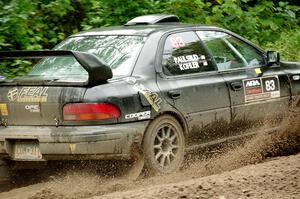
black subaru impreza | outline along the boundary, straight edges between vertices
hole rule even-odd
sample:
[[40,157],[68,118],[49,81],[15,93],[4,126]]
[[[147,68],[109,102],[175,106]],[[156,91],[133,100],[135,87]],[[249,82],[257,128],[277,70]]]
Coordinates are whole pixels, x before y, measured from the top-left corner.
[[41,58],[27,75],[9,80],[0,78],[0,155],[3,165],[15,162],[27,162],[104,159],[132,159],[137,148],[142,152],[146,167],[150,172],[163,174],[177,171],[182,164],[185,150],[197,144],[204,143],[208,144],[242,135],[240,131],[227,131],[228,128],[219,129],[220,125],[233,126],[240,123],[254,123],[270,119],[280,119],[288,108],[293,97],[300,94],[300,63],[280,62],[278,53],[273,51],[266,52],[245,39],[227,30],[211,26],[179,23],[178,16],[161,14],[136,17],[123,26],[95,29],[71,35],[52,50],[44,51],[20,51],[0,52],[0,59]]

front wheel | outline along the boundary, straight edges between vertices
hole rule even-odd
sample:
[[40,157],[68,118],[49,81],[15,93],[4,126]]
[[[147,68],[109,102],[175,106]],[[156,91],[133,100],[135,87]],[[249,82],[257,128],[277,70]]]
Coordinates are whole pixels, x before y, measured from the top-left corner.
[[159,117],[158,117],[151,122],[146,131],[143,142],[143,148],[145,160],[145,167],[147,171],[151,174],[165,174],[174,172],[178,170],[181,166],[183,161],[184,155],[185,144],[183,130],[181,126],[175,118],[169,115],[164,115]]

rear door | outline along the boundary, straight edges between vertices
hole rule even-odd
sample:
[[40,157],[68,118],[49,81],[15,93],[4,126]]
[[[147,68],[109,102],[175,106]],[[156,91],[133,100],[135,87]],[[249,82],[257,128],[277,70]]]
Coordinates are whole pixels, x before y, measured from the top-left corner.
[[242,121],[247,123],[251,123],[254,121],[266,121],[270,119],[272,120],[281,118],[288,108],[290,97],[290,89],[287,75],[278,67],[273,67],[262,73],[261,67],[265,65],[264,54],[253,46],[227,33],[216,31],[199,31],[198,34],[205,44],[213,56],[219,70],[227,83],[230,95],[232,111],[232,117],[234,121]]
[[211,140],[217,137],[225,137],[227,132],[223,131],[218,131],[207,133],[199,131],[204,127],[212,127],[216,128],[219,123],[230,121],[230,104],[228,90],[223,78],[217,71],[210,56],[206,52],[201,43],[199,38],[194,31],[172,33],[165,37],[164,48],[162,54],[162,61],[161,66],[163,71],[158,77],[158,85],[165,99],[180,112],[186,117],[192,136],[197,142]]

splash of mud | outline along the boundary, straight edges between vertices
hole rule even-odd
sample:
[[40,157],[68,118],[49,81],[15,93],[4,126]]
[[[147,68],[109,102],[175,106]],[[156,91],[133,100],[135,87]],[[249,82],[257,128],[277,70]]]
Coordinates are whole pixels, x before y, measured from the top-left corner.
[[100,178],[92,173],[88,173],[82,172],[83,173],[75,172],[68,172],[63,176],[53,176],[51,180],[46,183],[45,184],[42,189],[34,194],[30,197],[28,198],[35,199],[48,198],[52,199],[57,198],[79,198],[91,196],[93,194],[97,192],[97,188],[99,184],[103,183],[104,180]]
[[269,133],[265,133],[264,130],[270,126],[267,122],[252,139],[248,140],[240,146],[228,146],[224,148],[218,149],[221,153],[216,155],[215,157],[204,160],[202,159],[193,162],[185,172],[187,172],[187,175],[193,175],[200,177],[219,173],[239,168],[247,165],[252,164],[258,163],[263,161],[269,157],[273,157],[298,153],[300,150],[300,108],[297,106],[292,106],[294,107],[281,122],[278,128]]
[[117,178],[109,178],[99,177],[98,172],[84,171],[71,171],[62,176],[52,176],[52,179],[45,183],[40,190],[23,198],[36,199],[54,199],[58,198],[65,199],[86,198],[91,197],[97,195],[101,195],[117,191],[124,190],[127,188],[129,188],[128,185],[132,185],[133,181],[126,181],[125,179]]
[[158,176],[132,181],[116,178],[101,177],[94,171],[76,171],[68,172],[64,175],[53,176],[49,181],[45,182],[43,187],[26,198],[36,199],[47,198],[85,198],[95,196],[100,196],[109,193],[146,187],[155,184],[166,184],[216,174],[242,167],[246,165],[259,163],[270,157],[274,157],[280,155],[288,155],[300,152],[300,108],[296,107],[289,113],[281,123],[276,131],[271,134],[262,133],[269,126],[262,127],[260,132],[248,140],[237,144],[230,144],[225,146],[221,145],[206,153],[210,154],[208,158],[196,158],[180,171],[180,172],[164,176]]

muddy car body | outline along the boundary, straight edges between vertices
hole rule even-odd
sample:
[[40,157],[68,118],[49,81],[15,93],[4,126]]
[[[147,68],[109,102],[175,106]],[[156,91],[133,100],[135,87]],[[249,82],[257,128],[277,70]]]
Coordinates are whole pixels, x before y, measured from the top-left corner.
[[[241,132],[217,128],[221,123],[230,126],[243,122],[250,123],[267,119],[280,119],[288,109],[293,98],[300,93],[300,63],[279,62],[279,55],[275,52],[265,52],[245,39],[227,30],[211,26],[180,24],[177,17],[173,15],[151,15],[137,18],[129,22],[125,26],[90,30],[72,35],[51,51],[27,52],[0,52],[0,58],[5,59],[25,57],[48,57],[36,65],[29,75],[11,80],[1,80],[0,89],[1,126],[0,131],[0,155],[2,160],[13,162],[33,161],[93,159],[130,159],[133,155],[133,149],[141,148],[144,154],[147,168],[157,173],[167,173],[178,169],[183,159],[184,150],[196,143],[209,143],[221,138],[232,138]],[[80,69],[74,72],[70,67],[74,61]],[[56,65],[66,69],[59,73],[59,68],[51,66]],[[58,59],[65,59],[66,56],[73,61],[62,60],[63,66]]]

